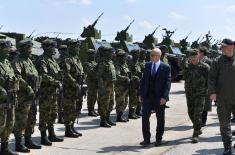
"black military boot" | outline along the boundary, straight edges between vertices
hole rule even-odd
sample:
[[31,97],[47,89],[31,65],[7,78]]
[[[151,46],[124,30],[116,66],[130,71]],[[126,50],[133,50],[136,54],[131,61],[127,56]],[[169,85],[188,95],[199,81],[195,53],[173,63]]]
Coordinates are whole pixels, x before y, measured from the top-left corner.
[[100,127],[111,128],[111,125],[107,123],[107,121],[105,117],[101,117],[100,126]]
[[138,119],[138,118],[135,114],[135,109],[134,108],[130,108],[129,111],[128,118],[131,119]]
[[41,131],[41,145],[50,146],[52,145],[52,143],[48,138],[46,133],[46,129],[45,131]]
[[32,140],[31,136],[25,136],[25,146],[29,148],[30,149],[41,149],[41,145],[37,144],[34,142]]
[[15,137],[16,142],[15,145],[15,149],[17,152],[28,153],[31,151],[22,143],[22,137]]
[[65,125],[65,137],[74,138],[78,138],[79,136],[79,135],[73,132],[71,128],[71,125]]
[[94,109],[95,108],[88,108],[88,116],[95,117],[97,117],[98,116]]
[[116,122],[128,122],[128,120],[123,118],[123,112],[117,112],[117,117]]
[[142,116],[142,109],[141,105],[138,105],[136,109],[136,115],[140,117]]
[[1,150],[0,154],[3,155],[20,155],[17,153],[15,153],[11,151],[8,147],[8,142],[1,142]]
[[233,155],[232,150],[232,145],[230,143],[229,145],[224,143],[224,150],[223,155]]
[[49,134],[48,139],[52,142],[62,142],[65,140],[62,138],[60,138],[56,136],[54,131],[54,127],[49,127],[48,130]]
[[107,118],[106,116],[106,119],[107,123],[111,125],[112,126],[116,126],[116,123],[112,121],[111,120],[109,115]]
[[82,133],[80,133],[77,131],[76,130],[74,127],[74,123],[72,123],[71,128],[72,132],[73,132],[79,136],[82,136]]

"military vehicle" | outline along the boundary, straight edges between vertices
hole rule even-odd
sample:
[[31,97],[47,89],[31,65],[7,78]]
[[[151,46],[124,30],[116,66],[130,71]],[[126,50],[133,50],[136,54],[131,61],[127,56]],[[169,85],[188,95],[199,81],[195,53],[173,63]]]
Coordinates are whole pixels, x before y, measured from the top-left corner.
[[127,32],[132,24],[133,24],[134,20],[132,21],[131,21],[129,25],[123,30],[122,29],[119,33],[118,31],[117,34],[115,38],[115,41],[117,42],[112,42],[111,44],[114,49],[122,49],[126,52],[129,53],[133,50],[136,49],[140,49],[140,46],[139,45],[132,42],[133,40],[133,36],[131,35]]
[[165,31],[165,36],[164,34],[162,42],[158,45],[164,45],[168,47],[169,53],[167,55],[168,62],[171,67],[171,71],[172,81],[178,81],[182,79],[182,62],[184,58],[185,55],[181,52],[180,48],[180,44],[178,43],[174,43],[174,42],[171,38],[172,35],[174,34],[175,30],[174,31],[170,31],[165,28],[161,29]]

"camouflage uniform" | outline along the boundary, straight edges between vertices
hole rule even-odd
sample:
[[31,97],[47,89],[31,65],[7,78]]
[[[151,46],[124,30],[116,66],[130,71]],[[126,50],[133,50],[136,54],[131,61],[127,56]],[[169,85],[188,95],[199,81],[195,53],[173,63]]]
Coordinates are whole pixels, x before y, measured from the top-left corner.
[[127,106],[128,102],[128,94],[130,83],[130,81],[129,76],[130,72],[127,65],[126,61],[127,57],[125,52],[122,50],[118,50],[117,55],[117,60],[115,64],[115,67],[117,76],[117,80],[115,84],[115,90],[116,108],[117,118],[117,122],[127,122],[127,119],[123,118],[123,114]]
[[[38,59],[36,65],[37,68],[40,76],[42,76],[42,80],[40,89],[39,110],[40,113],[39,118],[39,129],[41,132],[41,144],[44,145],[48,145],[48,146],[52,145],[51,141],[62,141],[62,139],[60,139],[55,135],[54,130],[54,124],[57,117],[58,109],[58,107],[57,102],[59,93],[62,89],[61,77],[60,72],[60,68],[53,57],[51,57],[55,54],[56,42],[55,42],[51,40],[46,40],[44,41],[43,41],[42,45],[44,52]],[[47,128],[49,132],[49,136],[48,138],[46,132]]]
[[88,114],[90,116],[96,116],[99,115],[95,112],[94,107],[97,100],[98,86],[98,81],[96,76],[97,68],[97,62],[95,60],[95,51],[91,49],[89,49],[87,55],[88,55],[87,60],[84,64],[84,70],[87,76],[86,80],[87,84],[88,92],[87,98]]
[[164,45],[162,45],[159,47],[162,53],[160,60],[166,64],[169,64],[168,61],[166,54],[168,53],[168,47]]
[[[34,131],[34,127],[36,123],[37,107],[37,100],[35,94],[38,94],[38,92],[40,85],[40,79],[37,71],[34,65],[30,59],[31,50],[33,45],[31,40],[23,40],[19,42],[19,47],[20,55],[13,60],[13,66],[16,76],[21,79],[20,85],[21,87],[21,82],[22,83],[27,86],[27,89],[20,89],[17,95],[18,95],[18,99],[19,103],[15,113],[16,117],[14,129],[14,133],[16,141],[16,150],[20,152],[27,152],[31,151],[27,148],[35,149],[39,149],[42,147],[36,144],[37,143],[32,142],[31,137]],[[26,147],[22,144],[21,143],[21,139],[24,134],[25,136],[25,143],[27,147]]]
[[[63,107],[64,101],[63,92],[60,92],[60,94],[58,100],[58,123],[63,124],[64,124],[64,112]],[[63,65],[63,61],[65,57],[66,57],[68,52],[67,51],[67,45],[60,45],[58,49],[59,53],[60,53],[60,57],[56,60],[60,67],[61,69]]]
[[[196,65],[194,65],[188,62],[185,62],[188,64],[186,64],[184,69],[183,74],[185,81],[185,90],[189,116],[191,121],[192,121],[194,130],[193,137],[198,137],[201,133],[201,127],[202,119],[201,121],[203,109],[205,104],[205,96],[207,89],[207,81],[209,69],[209,67],[207,64],[200,62]],[[197,55],[197,51],[193,50],[194,51],[189,51],[191,52],[190,56],[194,56]]]
[[4,101],[1,105],[0,112],[1,112],[0,117],[0,123],[1,125],[0,130],[1,146],[1,150],[0,154],[3,155],[7,154],[8,155],[19,155],[15,153],[14,153],[8,148],[8,144],[9,138],[14,126],[15,118],[15,107],[17,103],[17,97],[16,93],[19,89],[19,81],[16,77],[14,73],[14,71],[11,64],[8,60],[9,53],[10,47],[11,45],[7,42],[1,39],[0,44],[0,77],[1,93],[1,101]]
[[129,64],[129,69],[131,73],[131,81],[129,95],[129,118],[132,119],[136,119],[140,117],[136,115],[136,110],[137,106],[139,103],[138,96],[138,92],[140,85],[140,80],[142,75],[140,66],[138,62],[139,56],[139,50],[134,50],[131,52],[133,59]]
[[109,48],[103,47],[103,46],[99,48],[100,54],[101,56],[100,61],[98,64],[97,74],[98,80],[98,106],[99,112],[101,119],[100,126],[103,127],[111,127],[111,125],[115,125],[115,123],[111,122],[110,119],[110,114],[113,109],[113,103],[111,98],[113,97],[114,87],[114,83],[116,80],[116,75],[115,68],[113,64],[112,57],[112,50]]
[[64,87],[64,106],[63,104],[64,112],[64,123],[66,128],[65,131],[65,136],[68,137],[77,137],[82,135],[74,130],[74,123],[76,119],[78,113],[77,112],[78,109],[77,100],[79,100],[82,95],[81,88],[80,84],[82,79],[83,73],[83,69],[80,62],[76,57],[77,53],[78,47],[77,41],[73,40],[72,39],[69,43],[68,48],[68,56],[65,57],[61,66],[62,66],[63,71],[64,75],[64,79],[63,83]]

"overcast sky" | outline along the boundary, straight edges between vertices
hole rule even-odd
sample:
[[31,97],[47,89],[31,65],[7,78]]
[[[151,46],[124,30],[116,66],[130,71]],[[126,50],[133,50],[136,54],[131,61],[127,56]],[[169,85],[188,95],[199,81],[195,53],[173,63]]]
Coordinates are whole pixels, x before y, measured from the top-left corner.
[[[46,32],[57,32],[76,33],[72,35],[61,35],[61,37],[77,37],[81,34],[83,27],[91,23],[103,12],[105,13],[95,27],[102,31],[102,39],[113,41],[117,32],[126,27],[133,18],[135,21],[129,31],[132,34],[135,41],[142,41],[145,35],[151,33],[160,24],[162,29],[165,27],[171,30],[177,29],[175,33],[172,37],[176,40],[184,38],[189,32],[193,31],[188,40],[194,41],[201,34],[205,34],[210,30],[213,37],[219,39],[226,37],[235,39],[235,0],[160,0],[0,0],[0,25],[4,25],[1,31],[18,32],[29,34],[35,29],[36,30],[35,34],[38,34]],[[156,33],[155,36],[161,40],[163,32],[160,28]],[[50,36],[56,36],[56,34],[50,34]]]

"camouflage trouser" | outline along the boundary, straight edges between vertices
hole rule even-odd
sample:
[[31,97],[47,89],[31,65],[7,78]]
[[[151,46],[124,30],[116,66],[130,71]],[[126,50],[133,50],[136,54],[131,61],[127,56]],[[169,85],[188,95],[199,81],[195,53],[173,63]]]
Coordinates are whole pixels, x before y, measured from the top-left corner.
[[225,99],[223,100],[218,99],[217,102],[217,112],[219,120],[220,126],[220,131],[222,139],[223,142],[225,147],[229,147],[232,145],[232,141],[231,124],[231,114],[234,113],[235,113],[235,106],[234,101],[229,101]]
[[5,128],[6,124],[6,110],[4,108],[0,108],[0,135],[1,135]]
[[54,124],[57,117],[58,108],[57,101],[57,96],[55,95],[51,96],[40,96],[39,105],[39,110],[40,114],[39,115],[39,129],[40,131],[44,131],[45,130],[49,128],[47,127],[53,127]]
[[203,95],[195,95],[186,93],[186,97],[188,109],[188,114],[193,124],[194,132],[196,134],[198,134],[201,128],[202,120],[202,113],[204,108],[205,100],[205,96]]
[[114,101],[114,97],[113,99],[114,95],[113,96],[114,92],[114,88],[112,83],[105,83],[107,82],[103,83],[103,85],[100,85],[98,91],[98,105],[99,113],[101,117],[105,117],[109,116],[111,112],[113,109]]
[[88,90],[87,97],[87,103],[88,109],[94,109],[95,104],[97,100],[97,97],[98,87],[96,83],[97,82],[87,81],[87,86]]
[[34,131],[34,127],[36,123],[36,118],[32,112],[32,106],[31,104],[23,103],[18,106],[15,111],[16,118],[15,119],[14,131],[15,137],[20,137],[24,134],[26,137],[30,137],[33,133]]
[[136,108],[139,102],[138,99],[138,95],[137,97],[138,93],[138,89],[135,87],[137,86],[133,87],[134,86],[130,87],[129,100],[129,108],[137,109]]
[[77,112],[78,111],[82,109],[83,101],[83,96],[81,94],[76,101]]
[[[0,137],[2,142],[7,142],[9,139],[9,137],[12,132],[14,126],[15,118],[15,108],[13,105],[13,107],[7,110],[6,113],[6,121],[5,126],[2,130],[1,128],[2,131]],[[2,118],[2,114],[1,112],[1,116]],[[3,118],[4,119],[4,115]],[[2,119],[1,117],[0,119]],[[4,120],[2,121],[4,122]]]
[[127,106],[128,102],[128,89],[124,87],[118,86],[116,88],[115,86],[115,91],[116,107],[116,111],[117,113],[122,112],[124,112]]
[[76,105],[76,101],[70,98],[64,98],[64,106],[63,104],[64,110],[64,124],[67,125],[71,125],[75,120],[77,116]]

